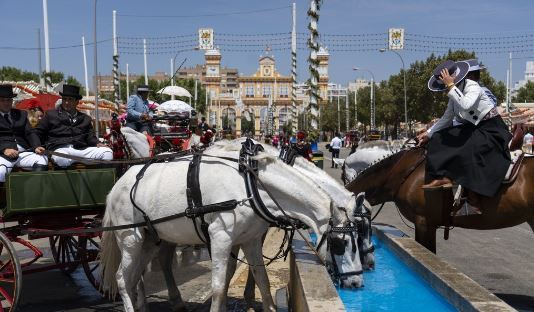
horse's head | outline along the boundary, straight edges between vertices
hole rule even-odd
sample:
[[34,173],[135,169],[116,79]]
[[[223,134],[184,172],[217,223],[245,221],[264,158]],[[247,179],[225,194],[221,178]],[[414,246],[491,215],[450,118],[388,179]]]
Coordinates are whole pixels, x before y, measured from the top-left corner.
[[365,193],[360,193],[357,197],[357,205],[356,209],[354,213],[358,230],[358,236],[357,240],[359,252],[360,260],[364,269],[374,269],[375,264],[374,249],[375,249],[371,239],[372,237],[372,232],[371,211],[366,205],[365,197]]
[[358,233],[356,225],[353,221],[353,216],[349,216],[346,209],[342,207],[335,207],[334,201],[331,204],[332,216],[330,224],[322,239],[326,242],[326,246],[319,245],[319,251],[325,256],[328,268],[335,282],[342,287],[349,288],[358,288],[363,286],[363,272],[357,243],[358,239]]

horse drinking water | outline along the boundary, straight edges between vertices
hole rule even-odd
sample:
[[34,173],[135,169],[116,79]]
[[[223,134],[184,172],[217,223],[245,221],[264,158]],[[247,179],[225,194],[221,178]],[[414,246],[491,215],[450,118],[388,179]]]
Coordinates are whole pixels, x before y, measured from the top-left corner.
[[[208,224],[212,261],[212,302],[211,311],[224,311],[226,307],[226,295],[229,275],[234,269],[230,260],[231,252],[237,246],[241,246],[259,287],[265,311],[275,311],[261,252],[261,237],[269,225],[253,210],[238,162],[227,159],[205,157],[200,166],[199,180],[204,203],[218,203],[232,199],[241,202],[234,210],[206,214],[205,219]],[[108,196],[106,212],[103,222],[105,226],[129,224],[144,220],[142,214],[134,208],[133,200],[152,220],[187,210],[186,177],[191,156],[169,162],[153,164],[147,168],[141,181],[136,178],[142,166],[133,167],[119,179]],[[352,212],[348,209],[338,209],[327,194],[296,170],[270,155],[260,152],[254,159],[258,164],[258,176],[263,186],[258,188],[259,195],[269,212],[277,217],[284,215],[291,220],[299,220],[320,235],[324,235],[332,225],[343,226],[353,222]],[[145,297],[143,288],[138,286],[143,271],[158,249],[155,240],[139,227],[105,233],[103,238],[102,259],[104,274],[103,287],[120,292],[126,312],[144,308]],[[203,244],[203,239],[190,219],[183,218],[153,225],[162,240],[179,245]],[[339,255],[341,259],[341,273],[357,272],[361,271],[360,259]],[[358,287],[362,285],[362,275],[350,274],[340,281],[346,287]],[[340,234],[331,233],[331,235],[350,244],[350,238]],[[148,190],[148,192],[134,192],[130,195],[136,183],[139,190]],[[238,155],[234,153],[236,161]]]

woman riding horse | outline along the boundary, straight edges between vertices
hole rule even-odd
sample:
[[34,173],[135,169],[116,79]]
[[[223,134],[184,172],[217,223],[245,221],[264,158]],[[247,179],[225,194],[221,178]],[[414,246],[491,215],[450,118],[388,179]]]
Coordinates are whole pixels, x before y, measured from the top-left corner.
[[510,164],[510,156],[508,146],[511,135],[502,119],[499,115],[493,101],[477,82],[480,75],[480,66],[477,61],[471,66],[467,61],[445,61],[436,68],[428,83],[428,88],[432,91],[446,91],[449,99],[446,111],[439,121],[431,128],[418,136],[419,147],[428,143],[427,150],[426,173],[424,188],[452,187],[452,181],[476,193],[489,197],[495,196],[504,178]]

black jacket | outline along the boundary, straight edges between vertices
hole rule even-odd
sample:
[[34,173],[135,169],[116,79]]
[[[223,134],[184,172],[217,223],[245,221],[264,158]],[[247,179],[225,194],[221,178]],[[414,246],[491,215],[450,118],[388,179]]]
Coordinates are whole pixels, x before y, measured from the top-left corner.
[[11,161],[15,160],[4,155],[4,151],[9,148],[12,149],[17,150],[17,144],[24,148],[33,150],[41,145],[39,138],[31,127],[27,117],[27,112],[16,109],[11,109],[10,113],[11,125],[4,119],[3,114],[0,114],[0,156]]
[[59,108],[47,111],[45,115],[40,121],[35,130],[45,144],[45,149],[54,150],[62,146],[72,144],[75,149],[82,149],[87,147],[96,146],[98,142],[93,129],[91,118],[87,115],[78,111],[72,117],[60,107]]

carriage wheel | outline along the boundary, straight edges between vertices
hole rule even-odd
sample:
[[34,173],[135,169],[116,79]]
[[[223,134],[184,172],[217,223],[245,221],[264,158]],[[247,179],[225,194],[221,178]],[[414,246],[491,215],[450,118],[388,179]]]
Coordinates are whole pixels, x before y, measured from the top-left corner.
[[75,271],[79,264],[78,241],[75,237],[71,236],[59,235],[61,236],[53,236],[49,237],[51,251],[53,257],[56,264],[62,264],[61,271],[65,273],[65,274],[69,274]]
[[22,280],[22,271],[20,262],[17,256],[16,251],[9,239],[5,235],[4,233],[0,232],[0,312],[9,311],[15,311],[20,296]]

